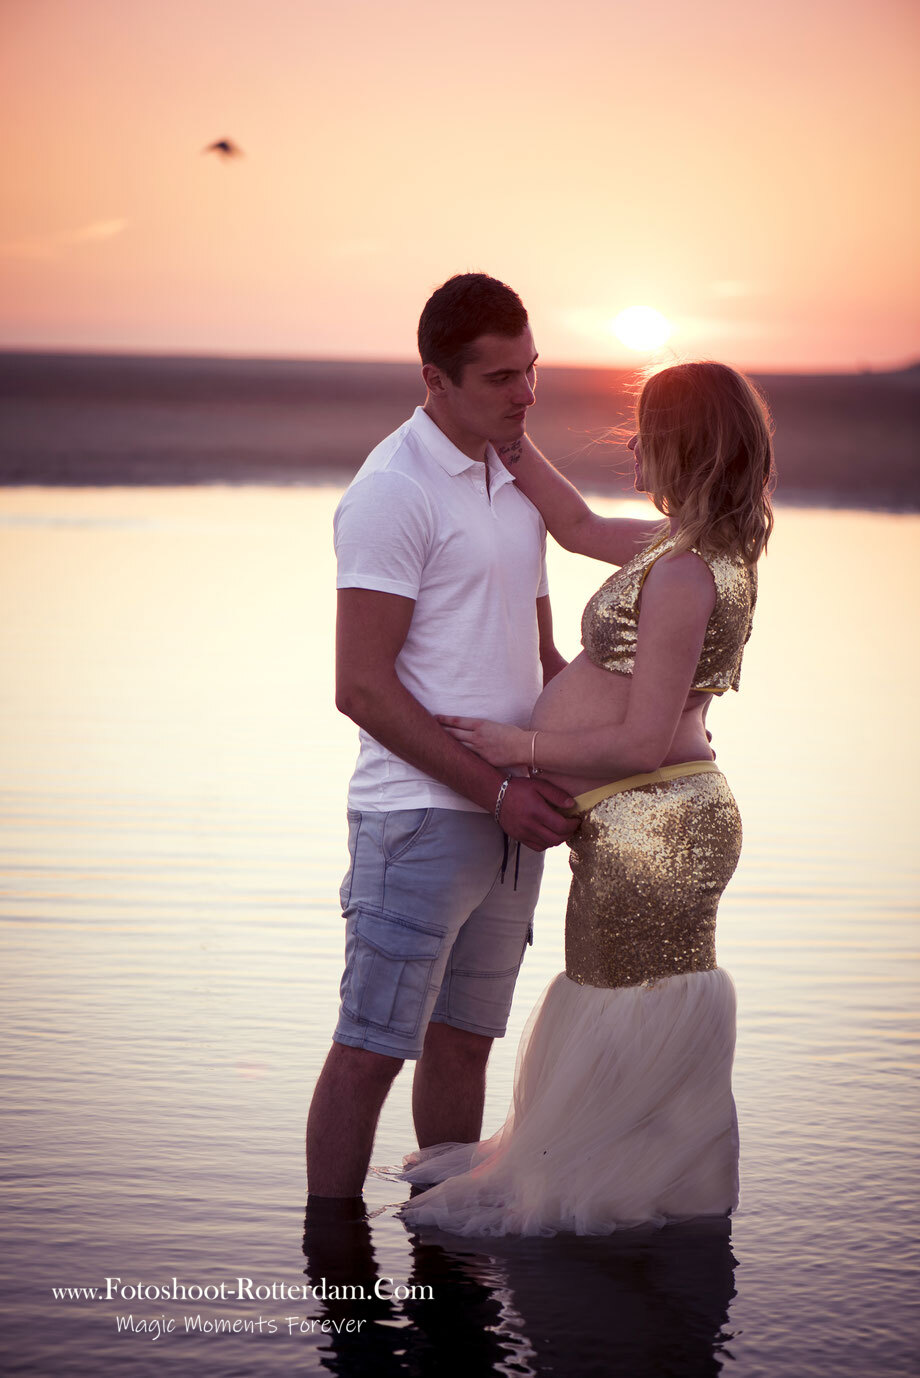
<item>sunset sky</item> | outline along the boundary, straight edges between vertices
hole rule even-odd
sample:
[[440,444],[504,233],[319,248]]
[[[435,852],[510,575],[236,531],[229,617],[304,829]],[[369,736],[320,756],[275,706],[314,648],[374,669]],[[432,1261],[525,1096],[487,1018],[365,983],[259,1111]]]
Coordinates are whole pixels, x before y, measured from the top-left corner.
[[[911,0],[770,0],[628,0],[460,0],[440,6],[394,0],[1,0],[0,93],[4,130],[0,185],[0,346],[412,359],[418,312],[431,289],[454,272],[480,268],[510,282],[524,297],[544,362],[636,363],[609,323],[630,305],[655,306],[673,326],[668,346],[681,357],[707,355],[761,369],[888,367],[920,359],[920,268],[918,264],[920,7]],[[246,155],[225,161],[201,149],[226,136]]]

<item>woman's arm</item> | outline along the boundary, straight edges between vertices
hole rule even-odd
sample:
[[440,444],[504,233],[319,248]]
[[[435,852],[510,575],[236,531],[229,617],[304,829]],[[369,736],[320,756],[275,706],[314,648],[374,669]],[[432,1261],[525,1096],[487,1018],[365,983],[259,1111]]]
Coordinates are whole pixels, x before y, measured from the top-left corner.
[[568,663],[555,646],[551,605],[549,596],[545,595],[537,598],[536,605],[539,640],[539,653],[543,677],[544,688]]
[[590,509],[576,488],[563,477],[535,446],[527,435],[520,440],[499,448],[498,452],[524,494],[539,510],[549,532],[565,549],[616,565],[625,564],[657,535],[662,519],[603,518]]
[[495,766],[535,765],[539,768],[609,781],[656,770],[666,757],[688,697],[715,599],[715,588],[710,569],[698,555],[687,552],[655,562],[646,580],[642,593],[636,654],[625,719],[616,725],[570,731],[539,731],[534,746],[534,731],[472,718],[440,718],[447,730]]

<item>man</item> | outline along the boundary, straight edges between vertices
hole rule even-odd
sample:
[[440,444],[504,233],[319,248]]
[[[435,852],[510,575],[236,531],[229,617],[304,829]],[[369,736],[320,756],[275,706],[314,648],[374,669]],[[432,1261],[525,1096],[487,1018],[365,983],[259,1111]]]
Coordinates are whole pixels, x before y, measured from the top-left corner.
[[[340,894],[346,921],[346,965],[334,1041],[314,1093],[306,1132],[310,1198],[360,1196],[382,1104],[404,1059],[418,1059],[413,1086],[413,1113],[419,1146],[480,1138],[486,1065],[493,1038],[503,1034],[535,907],[545,849],[571,836],[577,826],[558,811],[573,802],[548,781],[506,778],[453,739],[437,722],[437,713],[480,715],[526,725],[541,685],[565,664],[554,646],[544,564],[545,531],[537,511],[519,492],[491,446],[520,440],[534,395],[536,353],[524,306],[510,288],[480,273],[450,278],[426,303],[418,328],[427,399],[410,420],[373,450],[344,496],[334,519],[338,563],[337,706],[360,726],[361,749],[349,792],[349,869]],[[522,845],[506,871],[509,838]]]

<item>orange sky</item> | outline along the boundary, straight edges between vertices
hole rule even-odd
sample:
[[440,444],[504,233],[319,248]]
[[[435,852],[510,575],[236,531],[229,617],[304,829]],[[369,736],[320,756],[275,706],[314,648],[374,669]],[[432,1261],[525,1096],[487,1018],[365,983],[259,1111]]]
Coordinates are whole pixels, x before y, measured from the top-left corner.
[[[882,367],[920,358],[920,274],[917,254],[920,10],[911,0],[776,0],[755,7],[744,0],[462,0],[438,7],[400,0],[1,0],[0,81],[4,134],[0,163],[0,345],[411,359],[419,310],[431,289],[453,272],[479,268],[508,280],[524,297],[545,362],[637,362],[608,329],[610,320],[627,305],[649,303],[673,321],[672,347],[680,356],[711,355],[752,368]],[[247,156],[223,163],[201,147],[228,135]]]

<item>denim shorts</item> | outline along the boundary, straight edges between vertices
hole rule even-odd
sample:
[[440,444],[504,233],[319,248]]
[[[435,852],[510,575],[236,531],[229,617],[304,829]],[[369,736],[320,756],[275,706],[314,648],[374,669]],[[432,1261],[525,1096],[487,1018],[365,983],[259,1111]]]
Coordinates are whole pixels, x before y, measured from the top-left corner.
[[419,1058],[429,1020],[490,1037],[504,1035],[516,980],[529,936],[542,873],[543,856],[512,843],[504,878],[505,835],[487,814],[436,808],[384,812],[348,812],[350,865],[339,893],[346,922],[346,965],[340,988],[341,1008],[334,1038],[337,1042],[404,1059]]

